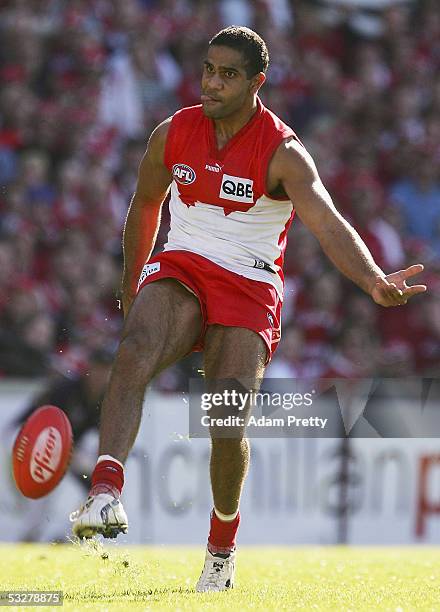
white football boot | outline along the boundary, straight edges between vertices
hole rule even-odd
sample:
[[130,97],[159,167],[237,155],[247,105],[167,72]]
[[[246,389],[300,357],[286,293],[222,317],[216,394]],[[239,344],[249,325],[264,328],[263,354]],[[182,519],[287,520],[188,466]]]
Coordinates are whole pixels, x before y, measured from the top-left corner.
[[201,575],[197,583],[196,588],[196,592],[223,591],[234,587],[235,563],[235,551],[231,552],[227,557],[212,554],[207,548],[204,567]]
[[120,500],[107,493],[102,493],[94,496],[89,496],[85,504],[81,506],[78,510],[70,514],[70,520],[73,524],[72,529],[74,535],[80,538],[91,538],[99,533],[106,538],[115,538],[120,533],[127,533],[128,529],[128,521],[127,516]]

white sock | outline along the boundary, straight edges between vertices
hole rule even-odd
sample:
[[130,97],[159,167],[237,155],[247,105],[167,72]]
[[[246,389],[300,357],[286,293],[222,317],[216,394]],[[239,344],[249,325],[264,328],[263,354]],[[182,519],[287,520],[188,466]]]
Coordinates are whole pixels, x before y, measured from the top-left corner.
[[214,511],[216,515],[221,521],[230,522],[234,520],[237,517],[239,510],[238,508],[235,513],[227,515],[217,510],[214,505]]
[[102,461],[109,460],[107,461],[112,461],[118,464],[124,469],[124,465],[118,460],[113,457],[114,456],[108,455],[100,455],[97,460],[97,464]]

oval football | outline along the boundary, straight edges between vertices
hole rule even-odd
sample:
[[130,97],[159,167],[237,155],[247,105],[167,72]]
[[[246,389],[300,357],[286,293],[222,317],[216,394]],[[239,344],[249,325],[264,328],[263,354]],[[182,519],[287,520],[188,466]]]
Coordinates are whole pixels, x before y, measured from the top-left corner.
[[55,406],[46,405],[39,408],[27,419],[17,437],[13,449],[13,473],[17,487],[24,496],[35,499],[45,496],[57,486],[63,477],[68,467],[71,455],[73,438],[71,425],[67,416],[62,410]]

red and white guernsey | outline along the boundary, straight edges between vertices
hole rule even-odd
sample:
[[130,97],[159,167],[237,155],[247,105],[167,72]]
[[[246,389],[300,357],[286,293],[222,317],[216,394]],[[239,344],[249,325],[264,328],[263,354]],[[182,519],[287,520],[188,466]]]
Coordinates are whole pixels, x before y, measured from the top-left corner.
[[164,251],[183,250],[198,254],[229,270],[247,278],[268,283],[274,286],[282,300],[283,286],[282,268],[287,239],[287,233],[294,215],[294,208],[290,200],[275,199],[267,194],[266,179],[269,161],[284,138],[297,136],[292,130],[262,104],[257,97],[258,109],[250,120],[222,149],[218,151],[213,120],[205,116],[201,105],[181,109],[173,116],[169,129],[165,150],[165,163],[173,177],[170,198],[171,225]]

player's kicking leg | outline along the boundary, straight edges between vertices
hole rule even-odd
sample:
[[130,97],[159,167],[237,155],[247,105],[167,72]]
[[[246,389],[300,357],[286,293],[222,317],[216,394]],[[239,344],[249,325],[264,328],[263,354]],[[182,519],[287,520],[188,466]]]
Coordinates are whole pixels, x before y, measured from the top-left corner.
[[[211,516],[210,529],[204,567],[196,587],[197,592],[222,591],[234,587],[235,561],[235,541],[240,520],[239,509],[239,502],[243,484],[248,470],[250,455],[249,441],[244,437],[244,428],[240,427],[233,430],[211,430],[212,447],[211,451],[210,472],[214,504]],[[266,345],[259,335],[248,329],[213,325],[208,328],[205,340],[205,372],[209,392],[222,392],[226,387],[241,390],[257,390],[264,374],[266,354]],[[223,435],[233,436],[228,438]]]
[[128,527],[127,517],[119,498],[124,482],[123,465],[135,441],[140,426],[144,394],[147,385],[155,375],[189,353],[201,334],[202,318],[198,299],[173,279],[161,279],[144,287],[135,299],[125,323],[121,342],[113,365],[112,372],[101,410],[99,458],[92,477],[92,485],[87,502],[71,515],[73,535],[88,538],[100,533],[105,537],[115,537],[121,532],[126,532]]

